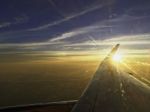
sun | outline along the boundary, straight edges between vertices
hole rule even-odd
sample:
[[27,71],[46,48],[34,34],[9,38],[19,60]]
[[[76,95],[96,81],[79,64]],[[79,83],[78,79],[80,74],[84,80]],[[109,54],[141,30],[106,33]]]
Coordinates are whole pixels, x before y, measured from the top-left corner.
[[121,62],[122,58],[122,55],[120,54],[115,54],[112,59],[113,61],[117,62]]

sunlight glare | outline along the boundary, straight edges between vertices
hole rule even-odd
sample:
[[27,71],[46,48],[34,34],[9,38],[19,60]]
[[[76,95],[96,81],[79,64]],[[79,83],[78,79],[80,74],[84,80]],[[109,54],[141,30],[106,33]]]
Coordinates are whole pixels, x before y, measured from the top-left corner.
[[120,62],[122,58],[121,54],[115,54],[113,57],[113,61],[118,62]]

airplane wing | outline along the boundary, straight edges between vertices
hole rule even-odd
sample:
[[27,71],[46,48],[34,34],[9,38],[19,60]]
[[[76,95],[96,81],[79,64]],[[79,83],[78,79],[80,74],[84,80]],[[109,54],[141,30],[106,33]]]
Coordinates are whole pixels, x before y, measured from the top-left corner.
[[106,58],[110,58],[111,59],[116,53],[120,45],[121,44],[117,44],[117,45],[113,47],[113,48]]
[[12,106],[4,107],[0,108],[0,112],[70,112],[75,104],[76,104],[77,100],[72,100],[68,101],[62,101],[54,102],[40,103],[32,104],[24,105]]
[[150,87],[145,84],[137,79],[127,72],[118,67],[119,65],[114,64],[111,60],[113,56],[117,51],[119,44],[117,44],[99,66],[92,80],[89,84],[87,88],[86,88],[77,104],[73,108],[72,112],[150,112]]
[[93,78],[81,96],[79,100],[80,101],[70,101],[56,102],[52,102],[44,104],[37,104],[22,106],[11,107],[0,109],[0,111],[5,112],[31,112],[35,111],[42,112],[94,112],[150,112],[150,87],[148,86],[144,83],[135,78],[131,73],[131,72],[126,71],[120,67],[118,67],[122,65],[112,63],[112,58],[115,54],[119,48],[119,44],[117,44],[106,57],[103,61],[99,66],[93,77]]

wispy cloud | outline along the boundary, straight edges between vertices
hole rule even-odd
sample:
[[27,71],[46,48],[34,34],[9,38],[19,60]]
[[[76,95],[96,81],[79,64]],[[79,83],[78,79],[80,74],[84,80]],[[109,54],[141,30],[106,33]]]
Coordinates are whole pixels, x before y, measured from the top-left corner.
[[19,16],[15,17],[14,17],[11,22],[10,21],[6,22],[4,22],[0,23],[0,28],[2,28],[9,27],[9,26],[18,24],[26,22],[29,20],[28,16],[24,15]]
[[150,45],[150,34],[140,34],[142,35],[138,34],[140,35],[129,35],[121,36],[113,37],[109,39],[102,40],[98,39],[100,40],[95,40],[94,39],[94,44],[92,39],[90,39],[87,41],[80,43],[69,44],[65,46],[73,47],[77,47],[81,46],[79,47],[86,46],[94,46],[96,44],[98,46],[109,46],[114,45],[119,43],[120,44],[125,46],[132,45],[132,46],[136,45],[137,48],[137,45],[148,45],[146,46]]
[[93,25],[80,28],[73,30],[69,32],[64,33],[61,35],[53,38],[48,41],[54,42],[55,41],[60,41],[66,39],[73,38],[71,37],[77,36],[81,34],[85,34],[96,30],[97,29],[99,29],[99,31],[105,29],[106,28],[110,28],[114,26],[106,25],[101,25],[101,23],[97,23],[99,24],[93,24]]
[[141,34],[137,35],[130,35],[120,36],[109,39],[104,40],[104,42],[109,43],[115,43],[130,44],[134,44],[132,45],[139,44],[150,44],[150,34]]
[[[95,5],[96,6],[89,7],[82,11],[78,13],[70,15],[71,16],[65,16],[62,14],[64,17],[65,18],[57,21],[55,21],[51,23],[40,26],[35,28],[29,29],[29,31],[36,31],[48,28],[49,27],[50,27],[61,24],[62,23],[77,17],[84,15],[88,13],[96,10],[102,8],[111,4],[111,2],[103,2],[103,3]],[[50,4],[51,3],[56,7],[52,1],[50,0]]]
[[82,32],[78,31],[80,32],[71,32],[65,33],[60,36],[56,37],[52,39],[50,39],[51,42],[65,39],[71,37],[72,37],[81,33],[84,33],[81,31]]
[[106,30],[108,34],[108,29],[111,30],[114,28],[115,29],[114,27],[116,27],[120,25],[120,22],[124,23],[126,21],[133,21],[139,19],[141,19],[149,17],[150,16],[137,16],[139,17],[134,16],[130,16],[126,14],[125,14],[123,15],[122,15],[118,17],[107,20],[103,20],[99,22],[98,22],[95,24],[89,26],[83,27],[73,30],[69,32],[64,33],[61,35],[57,37],[55,37],[49,41],[57,41],[69,38],[71,38],[77,35],[81,34],[85,34],[96,30],[97,29],[99,29],[99,31],[104,29],[105,30]]
[[124,36],[112,37],[111,39],[99,40],[94,40],[94,41],[93,43],[93,39],[80,43],[75,43],[71,44],[71,43],[64,46],[69,47],[71,47],[73,49],[78,48],[82,48],[81,51],[84,50],[82,51],[87,51],[92,52],[90,51],[104,52],[101,54],[107,54],[107,53],[111,48],[113,46],[118,43],[121,44],[121,51],[123,54],[130,55],[139,55],[143,56],[141,55],[149,56],[150,54],[150,46],[149,48],[150,42],[150,34],[143,34],[139,35],[128,35]]
[[[95,40],[95,39],[91,37],[90,40],[80,43],[71,43],[63,41],[49,41],[34,43],[22,43],[24,44],[14,43],[0,44],[0,54],[24,54],[29,55],[34,54],[32,55],[40,54],[38,55],[42,54],[53,55],[53,54],[60,55],[64,53],[66,54],[77,55],[82,54],[86,54],[91,55],[89,54],[96,55],[105,55],[110,51],[111,47],[115,45],[116,43],[120,43],[121,44],[121,48],[124,54],[131,55],[141,55],[149,56],[150,54],[150,46],[149,48],[150,42],[150,34],[143,34],[141,35],[133,35],[123,36],[113,37],[110,39],[100,40]],[[96,47],[95,45],[96,43]]]
[[20,15],[22,16],[18,16],[13,19],[15,20],[13,24],[17,24],[27,22],[29,19],[30,18],[26,15]]
[[36,47],[48,45],[55,45],[64,43],[62,42],[54,42],[44,41],[46,42],[42,42],[30,43],[2,43],[0,44],[0,48],[14,47]]
[[12,24],[9,22],[2,22],[4,23],[0,23],[0,28],[2,28],[10,26]]
[[126,13],[117,18],[111,19],[110,18],[109,22],[123,22],[130,21],[139,20],[143,19],[148,18],[150,17],[149,15],[135,16],[132,15],[132,16]]

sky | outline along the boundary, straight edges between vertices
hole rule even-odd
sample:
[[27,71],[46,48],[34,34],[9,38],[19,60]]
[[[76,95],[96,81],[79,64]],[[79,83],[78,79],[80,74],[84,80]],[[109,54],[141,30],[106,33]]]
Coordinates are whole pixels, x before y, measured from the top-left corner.
[[104,51],[119,42],[125,50],[123,51],[128,51],[129,54],[144,55],[150,56],[150,6],[150,0],[0,0],[0,55],[11,57],[9,54],[18,55],[34,55],[41,54],[50,55],[70,53],[70,54],[85,53],[98,53],[95,51]]

